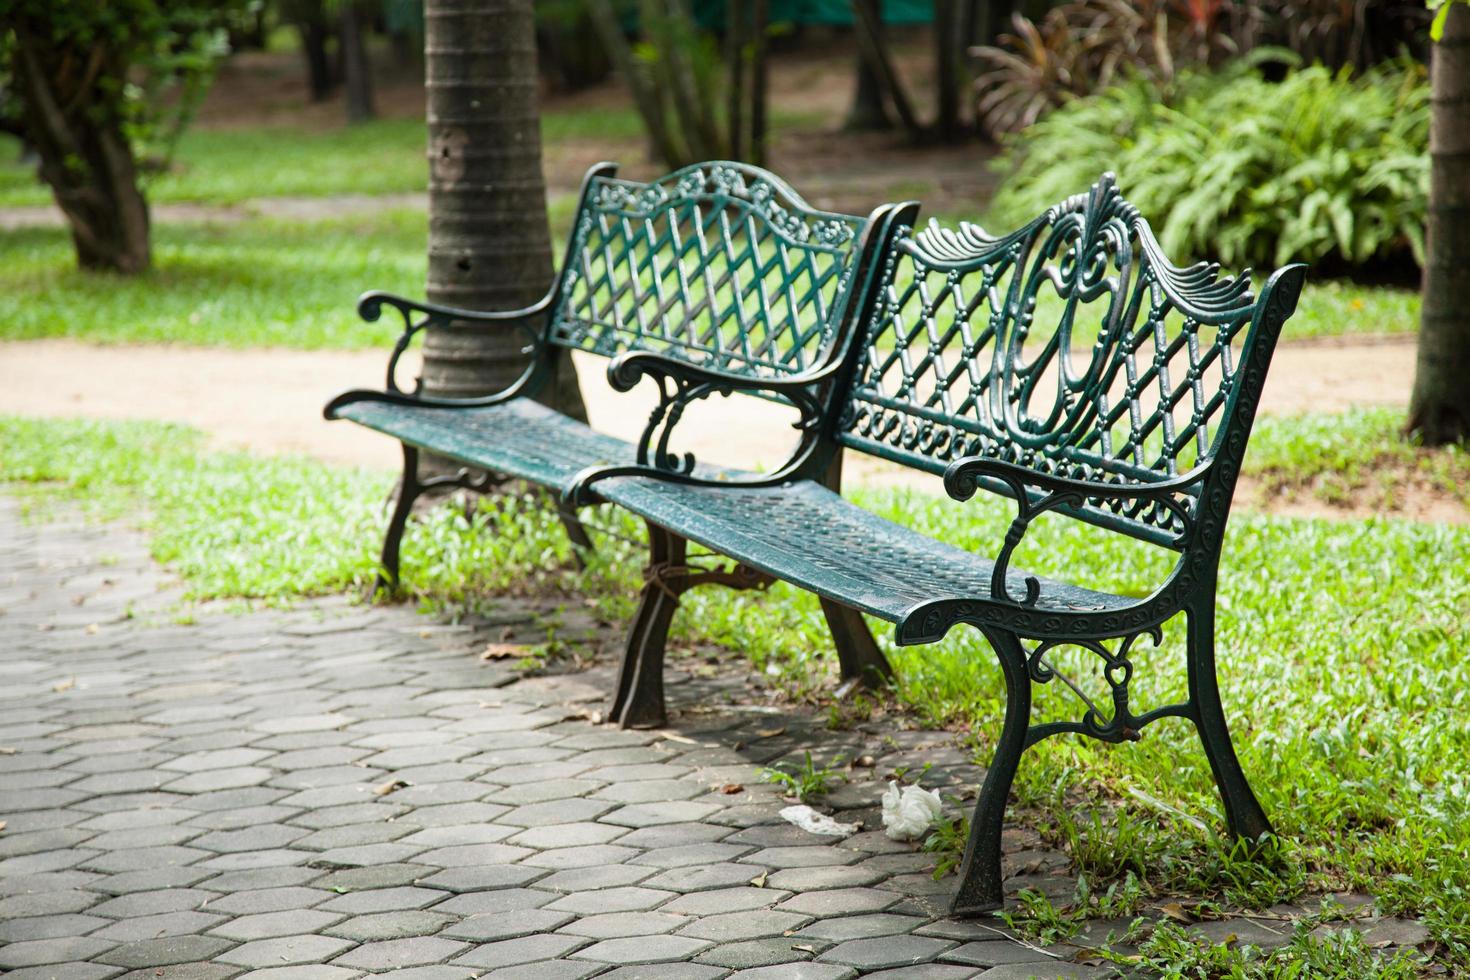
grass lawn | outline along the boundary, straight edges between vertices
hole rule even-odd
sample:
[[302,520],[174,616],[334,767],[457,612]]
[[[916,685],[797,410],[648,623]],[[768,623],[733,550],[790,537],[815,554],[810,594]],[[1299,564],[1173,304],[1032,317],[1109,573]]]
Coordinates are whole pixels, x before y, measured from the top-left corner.
[[[417,211],[387,210],[370,214],[308,222],[264,218],[225,224],[163,224],[154,228],[155,270],[134,280],[75,270],[69,234],[59,228],[25,228],[0,235],[0,290],[10,299],[8,315],[0,321],[0,340],[68,337],[99,342],[164,342],[241,347],[351,348],[387,346],[394,339],[389,326],[362,324],[353,313],[356,296],[370,287],[421,296],[425,272],[426,217]],[[1418,328],[1419,296],[1408,291],[1330,282],[1310,285],[1286,332],[1288,338],[1359,334],[1408,333]],[[573,196],[563,196],[551,202],[553,240],[563,240],[572,218]]]
[[[1016,792],[1027,819],[1068,851],[1097,894],[1116,884],[1105,908],[1126,918],[1144,901],[1175,895],[1210,905],[1256,908],[1336,889],[1366,889],[1383,911],[1422,914],[1437,942],[1431,953],[1450,972],[1470,968],[1470,730],[1463,722],[1470,689],[1470,528],[1394,521],[1335,522],[1242,515],[1231,522],[1220,588],[1218,648],[1223,687],[1243,765],[1284,840],[1277,850],[1250,860],[1219,837],[1219,804],[1194,732],[1179,720],[1152,726],[1142,742],[1113,748],[1078,738],[1051,739],[1026,754]],[[124,516],[145,505],[155,554],[178,570],[196,598],[239,597],[287,602],[293,595],[360,590],[371,580],[390,478],[293,459],[202,452],[198,434],[164,425],[0,420],[0,478],[35,507],[78,499],[101,516]],[[442,507],[411,528],[405,543],[405,576],[428,607],[471,603],[488,591],[565,587],[594,595],[612,618],[630,613],[639,551],[604,534],[589,572],[576,573],[553,514],[531,497],[509,499],[471,519]],[[700,637],[743,652],[797,696],[818,697],[833,673],[822,617],[814,598],[779,585],[764,595],[696,589],[676,627],[681,643]],[[939,646],[889,651],[901,679],[891,697],[921,718],[966,732],[982,761],[988,757],[1003,711],[999,670],[977,634],[959,629]],[[1217,964],[1218,970],[1175,976],[1412,976],[1407,961],[1378,966],[1361,942],[1300,938],[1268,962],[1235,948],[1197,946],[1167,928],[1148,941],[1143,953],[1171,965]],[[1035,526],[1017,566],[1120,591],[1147,588],[1166,567],[1167,556],[1094,530],[1043,522]],[[905,491],[874,491],[856,495],[866,507],[982,553],[993,553],[1012,514],[1006,501],[960,504]],[[1261,460],[1289,473],[1342,465],[1342,451],[1311,435],[1312,422],[1271,421],[1263,433]],[[1135,698],[1145,707],[1183,695],[1181,623],[1167,625],[1163,646],[1138,652]],[[1073,912],[1033,897],[1018,915],[1025,927],[1065,932]],[[1081,715],[1061,685],[1038,687],[1038,719]],[[1096,662],[1080,651],[1061,653],[1060,666],[1098,692]],[[594,522],[633,534],[634,523],[603,511]],[[833,708],[834,725],[875,706]]]

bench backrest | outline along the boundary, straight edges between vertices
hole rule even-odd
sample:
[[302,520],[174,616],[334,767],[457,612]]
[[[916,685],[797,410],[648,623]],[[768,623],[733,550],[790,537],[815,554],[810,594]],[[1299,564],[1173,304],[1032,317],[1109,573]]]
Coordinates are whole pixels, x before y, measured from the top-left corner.
[[857,260],[870,219],[812,209],[786,184],[768,171],[736,163],[716,162],[688,167],[646,184],[616,178],[611,164],[594,168],[585,183],[561,275],[558,300],[551,314],[550,339],[555,344],[610,356],[629,350],[645,350],[745,376],[781,377],[823,364],[839,345]]
[[[1265,297],[1252,296],[1249,273],[1221,278],[1215,265],[1174,266],[1164,255],[1146,221],[1122,198],[1110,173],[1087,193],[1067,200],[1012,234],[994,238],[974,224],[897,231],[886,256],[837,435],[847,447],[938,474],[964,456],[985,455],[1060,476],[1109,482],[1158,483],[1211,464],[1227,441],[1238,465],[1266,366],[1283,315],[1264,316]],[[1165,507],[1114,507],[1095,500],[1067,510],[1075,516],[1155,543],[1179,546],[1179,517]],[[1248,363],[1260,369],[1246,384]]]

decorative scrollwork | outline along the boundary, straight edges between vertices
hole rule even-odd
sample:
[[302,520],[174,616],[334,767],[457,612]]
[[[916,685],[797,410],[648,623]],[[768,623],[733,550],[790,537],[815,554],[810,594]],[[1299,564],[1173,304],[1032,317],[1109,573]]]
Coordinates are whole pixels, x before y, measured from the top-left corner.
[[[1049,639],[1038,642],[1026,654],[1027,673],[1033,682],[1044,685],[1059,679],[1086,707],[1080,721],[1046,723],[1030,726],[1026,741],[1027,747],[1053,734],[1070,732],[1083,734],[1105,742],[1137,741],[1143,728],[1159,718],[1169,716],[1194,717],[1191,704],[1171,704],[1140,714],[1135,714],[1130,703],[1129,685],[1135,671],[1130,654],[1139,637],[1149,637],[1156,648],[1162,641],[1162,631],[1156,626],[1143,631],[1122,636],[1111,651],[1103,641],[1092,639]],[[1096,703],[1079,684],[1046,659],[1048,653],[1062,646],[1078,647],[1094,654],[1102,661],[1102,675],[1109,688],[1112,710],[1106,711]]]
[[[986,456],[1033,470],[1119,486],[1147,486],[1209,464],[1218,450],[1216,433],[1226,429],[1243,365],[1235,363],[1241,336],[1262,308],[1250,291],[1250,273],[1223,277],[1215,264],[1176,266],[1167,259],[1146,222],[1107,173],[1086,193],[1073,196],[1013,233],[998,237],[971,223],[899,231],[880,280],[840,441],[854,448],[910,465],[934,468],[968,457]],[[1075,515],[1159,544],[1177,540],[1198,502],[1194,497],[1157,498],[1103,494],[1066,502]]]

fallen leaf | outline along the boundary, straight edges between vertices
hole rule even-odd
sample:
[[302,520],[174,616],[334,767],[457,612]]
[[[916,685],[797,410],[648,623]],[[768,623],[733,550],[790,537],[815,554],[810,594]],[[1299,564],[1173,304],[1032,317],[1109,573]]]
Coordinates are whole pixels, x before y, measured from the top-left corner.
[[778,736],[783,734],[787,731],[785,726],[781,726],[773,729],[758,730],[756,734],[760,738],[769,738]]
[[16,755],[18,750],[13,747],[0,746],[0,755]]
[[481,660],[494,660],[512,658],[519,658],[525,656],[528,648],[522,645],[507,643],[490,643],[480,655]]
[[736,783],[727,783],[721,786],[720,791],[725,794],[729,795],[738,793],[743,791],[743,785]]
[[95,635],[99,630],[99,625],[95,623],[86,625],[84,632],[89,635]]
[[374,788],[373,793],[379,796],[385,796],[403,788],[407,788],[410,784],[404,780],[398,779],[394,779],[383,783]]
[[1180,903],[1168,903],[1160,907],[1160,911],[1169,918],[1182,923],[1189,924],[1195,921],[1193,916]]
[[758,888],[763,888],[765,886],[769,872],[767,871],[762,871],[761,874],[750,880],[751,885]]
[[68,678],[53,685],[53,691],[59,693],[72,689],[75,686],[76,680],[74,676]]
[[0,821],[0,831],[3,831],[7,825],[7,821]]
[[661,735],[664,739],[682,744],[697,745],[702,744],[693,739],[669,732],[662,732]]
[[791,949],[815,954],[818,951],[813,947],[808,945],[792,944]]

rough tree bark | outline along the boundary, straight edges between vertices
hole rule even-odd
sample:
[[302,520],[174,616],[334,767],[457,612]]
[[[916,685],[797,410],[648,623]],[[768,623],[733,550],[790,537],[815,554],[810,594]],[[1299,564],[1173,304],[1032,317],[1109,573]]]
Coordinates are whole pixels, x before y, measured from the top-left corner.
[[321,0],[294,0],[289,6],[289,16],[296,26],[301,37],[303,55],[306,61],[310,99],[315,102],[321,102],[331,97],[338,83],[338,75],[328,45],[333,33]]
[[138,184],[137,167],[113,89],[126,77],[126,66],[106,44],[98,41],[86,51],[48,43],[46,25],[12,22],[16,44],[12,78],[23,106],[22,125],[39,161],[39,171],[69,223],[80,268],[137,275],[151,265],[148,204]]
[[[427,113],[430,169],[427,295],[432,302],[479,310],[508,310],[530,305],[545,292],[553,273],[541,156],[533,0],[428,0],[425,4]],[[519,376],[525,365],[525,334],[507,326],[458,324],[426,332],[422,381],[426,395],[468,397],[501,389]],[[564,358],[541,400],[564,412],[585,419],[585,410],[569,359]]]
[[[855,80],[853,100],[844,122],[844,128],[853,131],[884,130],[892,128],[893,123],[884,99],[884,87],[867,59],[859,52],[855,60]],[[862,4],[869,8],[869,17],[881,27],[882,21],[881,0],[854,0],[854,4]]]
[[1431,70],[1431,187],[1427,234],[1427,249],[1417,366],[1407,426],[1429,445],[1442,445],[1470,439],[1470,5],[1455,3],[1449,12],[1442,37],[1433,47]]

